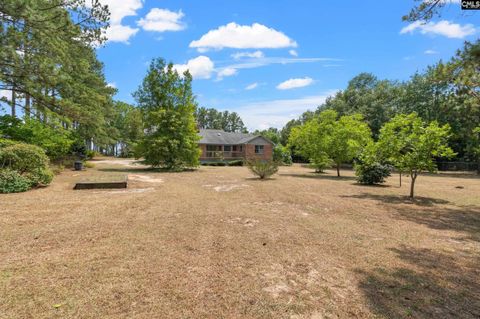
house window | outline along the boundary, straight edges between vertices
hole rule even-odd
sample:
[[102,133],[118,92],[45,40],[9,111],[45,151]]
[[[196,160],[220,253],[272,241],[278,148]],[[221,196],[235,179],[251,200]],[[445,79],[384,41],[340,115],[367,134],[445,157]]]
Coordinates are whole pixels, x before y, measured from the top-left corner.
[[264,145],[255,145],[255,154],[264,154]]
[[221,145],[207,145],[207,151],[221,151]]
[[224,145],[224,151],[226,152],[230,152],[231,150],[231,145]]

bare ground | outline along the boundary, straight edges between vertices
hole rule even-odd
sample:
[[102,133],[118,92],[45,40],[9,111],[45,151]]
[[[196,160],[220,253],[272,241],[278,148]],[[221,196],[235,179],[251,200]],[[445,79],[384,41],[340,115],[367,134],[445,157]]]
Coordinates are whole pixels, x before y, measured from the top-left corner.
[[[351,172],[343,172],[346,177],[336,178],[333,172],[319,175],[299,166],[283,167],[275,178],[264,182],[254,179],[244,167],[203,167],[193,172],[163,173],[149,170],[130,161],[109,159],[84,172],[67,171],[56,177],[51,186],[21,194],[0,195],[0,318],[360,318],[480,318],[480,179],[472,176],[420,176],[417,181],[418,200],[408,201],[408,178],[399,189],[397,176],[392,177],[384,187],[357,186]],[[75,180],[107,175],[129,174],[129,188],[125,190],[72,190]]]

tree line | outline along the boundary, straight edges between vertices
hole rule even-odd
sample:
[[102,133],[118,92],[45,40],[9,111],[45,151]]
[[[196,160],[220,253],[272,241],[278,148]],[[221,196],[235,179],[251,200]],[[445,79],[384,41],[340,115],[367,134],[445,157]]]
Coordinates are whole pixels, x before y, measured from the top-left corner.
[[[456,160],[475,162],[480,162],[479,142],[480,120],[480,40],[473,43],[465,43],[464,47],[457,52],[455,56],[446,62],[441,61],[421,72],[417,72],[407,81],[381,80],[369,73],[362,73],[350,80],[346,89],[328,98],[324,104],[318,106],[316,110],[304,112],[299,118],[291,120],[281,129],[272,128],[258,132],[269,139],[288,146],[293,128],[303,125],[326,110],[334,110],[339,116],[359,114],[367,125],[375,142],[379,138],[381,129],[390,119],[400,114],[409,114],[415,112],[423,122],[430,123],[435,121],[441,125],[449,124],[451,132],[449,143],[456,155]],[[301,156],[301,152],[297,151],[293,145],[289,145],[294,156]]]

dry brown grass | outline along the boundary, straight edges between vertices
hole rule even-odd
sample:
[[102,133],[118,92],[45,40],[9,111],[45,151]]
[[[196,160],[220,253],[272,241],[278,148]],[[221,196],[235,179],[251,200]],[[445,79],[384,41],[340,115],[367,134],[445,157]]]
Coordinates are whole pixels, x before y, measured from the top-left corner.
[[[163,173],[137,168],[129,162],[121,164],[96,162],[96,167],[85,172],[67,171],[56,177],[51,187],[20,194],[0,195],[0,318],[374,318],[479,318],[480,312],[480,179],[473,177],[420,176],[417,182],[418,199],[412,202],[407,199],[408,183],[399,189],[396,176],[384,187],[357,186],[350,171],[339,179],[332,172],[319,176],[300,166],[282,167],[273,180],[257,181],[244,167],[203,167],[194,172]],[[129,190],[72,190],[74,182],[82,178],[121,173],[131,174]]]

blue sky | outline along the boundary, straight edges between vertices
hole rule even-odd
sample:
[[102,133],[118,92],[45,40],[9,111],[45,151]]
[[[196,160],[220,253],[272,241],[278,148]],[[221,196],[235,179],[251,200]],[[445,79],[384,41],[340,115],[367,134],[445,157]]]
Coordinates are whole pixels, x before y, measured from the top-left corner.
[[194,77],[193,88],[200,106],[239,112],[249,129],[280,127],[306,110],[315,108],[330,94],[345,87],[351,78],[361,72],[372,72],[380,78],[405,80],[415,72],[441,59],[449,59],[465,40],[476,40],[480,31],[478,16],[462,13],[457,2],[448,5],[441,18],[435,18],[427,24],[410,24],[401,20],[402,15],[407,14],[415,2],[410,0],[394,1],[319,1],[253,0],[231,1],[213,0],[209,1],[129,0],[101,0],[110,5],[112,13],[112,27],[107,33],[109,42],[98,50],[99,59],[104,62],[107,80],[118,89],[117,99],[133,103],[132,93],[138,88],[152,58],[161,57],[177,65],[178,70],[189,68]]

